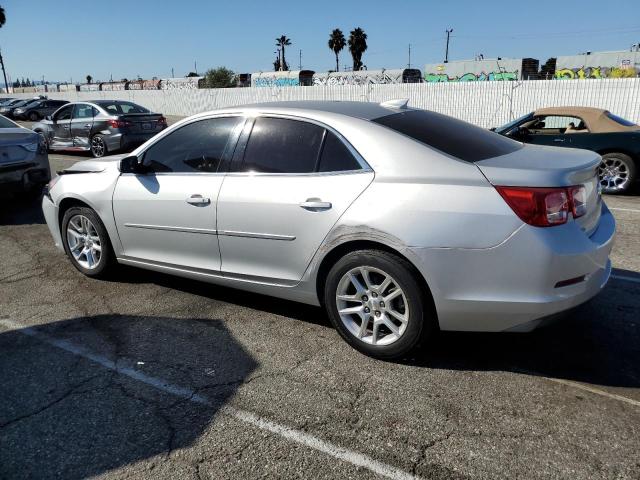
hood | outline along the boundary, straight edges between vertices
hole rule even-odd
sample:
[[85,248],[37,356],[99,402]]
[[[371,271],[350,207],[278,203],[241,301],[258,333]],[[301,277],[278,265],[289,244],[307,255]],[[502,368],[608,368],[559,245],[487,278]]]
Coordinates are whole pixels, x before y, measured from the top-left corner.
[[99,173],[107,170],[118,169],[120,161],[129,154],[119,154],[117,155],[108,156],[100,159],[96,159],[81,161],[76,163],[70,167],[59,172],[61,174],[90,173]]

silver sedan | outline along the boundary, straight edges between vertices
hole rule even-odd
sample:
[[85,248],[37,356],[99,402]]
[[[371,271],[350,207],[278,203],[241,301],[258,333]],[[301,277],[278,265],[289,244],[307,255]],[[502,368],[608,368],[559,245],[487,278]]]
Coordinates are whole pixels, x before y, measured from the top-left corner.
[[605,286],[611,271],[610,255],[616,222],[600,197],[596,173],[600,157],[588,151],[526,145],[440,114],[406,107],[406,100],[380,104],[353,102],[287,102],[237,107],[196,115],[172,126],[129,154],[77,163],[51,182],[43,201],[43,210],[54,241],[80,272],[93,277],[103,276],[120,263],[315,305],[322,305],[341,336],[356,349],[379,358],[398,358],[409,354],[440,330],[493,331],[529,331],[547,319],[591,299]]

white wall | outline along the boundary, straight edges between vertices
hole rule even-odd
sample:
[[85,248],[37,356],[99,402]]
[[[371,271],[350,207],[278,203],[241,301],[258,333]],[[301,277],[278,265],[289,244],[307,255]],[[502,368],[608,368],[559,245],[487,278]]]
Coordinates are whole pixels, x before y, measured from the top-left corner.
[[[554,106],[589,106],[605,108],[627,119],[640,123],[640,77],[623,79],[577,80],[556,81],[552,80],[509,82],[505,81],[483,82],[385,85],[260,88],[202,89],[192,90],[132,90],[112,92],[60,92],[47,94],[51,99],[86,100],[101,98],[129,100],[166,115],[188,115],[223,107],[267,101],[302,100],[346,100],[379,102],[396,98],[410,98],[409,106],[429,109],[456,117],[484,127],[496,126],[541,107]],[[33,97],[32,93],[12,96]]]

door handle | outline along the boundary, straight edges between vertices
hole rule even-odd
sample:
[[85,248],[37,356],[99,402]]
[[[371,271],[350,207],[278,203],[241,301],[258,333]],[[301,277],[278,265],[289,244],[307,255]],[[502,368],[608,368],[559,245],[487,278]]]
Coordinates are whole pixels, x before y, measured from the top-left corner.
[[91,128],[91,124],[86,124],[85,123],[84,128],[89,129]]
[[203,206],[210,204],[210,199],[198,194],[195,194],[190,197],[186,199],[186,202],[192,205]]
[[565,139],[557,138],[553,140],[555,141],[553,142],[565,142]]
[[310,198],[305,201],[299,204],[301,208],[311,211],[319,211],[328,210],[332,208],[332,204],[329,202],[320,201],[322,200],[315,198]]

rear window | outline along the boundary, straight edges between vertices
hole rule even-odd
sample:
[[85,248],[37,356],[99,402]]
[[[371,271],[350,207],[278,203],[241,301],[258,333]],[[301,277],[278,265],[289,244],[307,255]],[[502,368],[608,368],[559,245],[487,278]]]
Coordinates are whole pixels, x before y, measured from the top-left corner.
[[423,110],[414,110],[377,118],[374,122],[392,129],[427,145],[466,162],[474,162],[511,153],[522,148],[522,144],[495,133],[445,115]]
[[135,104],[131,102],[100,102],[99,105],[109,113],[117,115],[120,114],[143,113],[151,113],[147,109],[139,105]]
[[626,126],[636,126],[636,124],[632,122],[609,112],[606,112],[606,115],[612,120],[621,125]]

